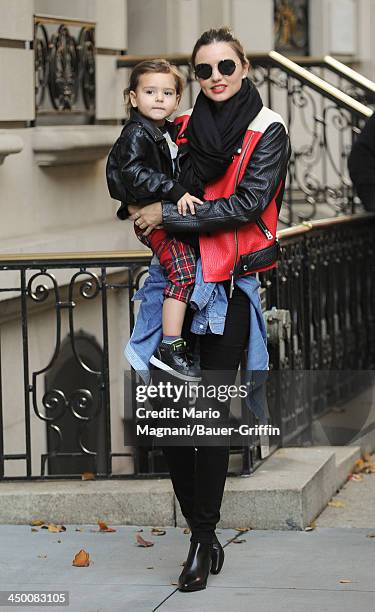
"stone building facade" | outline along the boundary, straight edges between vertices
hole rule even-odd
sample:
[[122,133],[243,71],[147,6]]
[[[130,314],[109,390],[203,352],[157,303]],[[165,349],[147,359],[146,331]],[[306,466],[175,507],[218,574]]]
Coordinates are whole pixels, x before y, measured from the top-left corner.
[[[122,93],[127,81],[127,70],[116,68],[117,59],[125,54],[144,54],[189,53],[197,37],[205,28],[226,24],[231,26],[249,52],[266,52],[274,47],[275,33],[274,0],[256,0],[0,0],[0,210],[0,254],[7,254],[134,250],[143,248],[134,237],[131,225],[115,219],[116,203],[109,200],[105,178],[105,159],[110,146],[118,135],[125,115]],[[44,23],[48,36],[52,36],[63,23],[72,33],[83,28],[95,30],[95,45],[90,51],[95,57],[95,74],[91,76],[91,89],[95,87],[95,107],[93,113],[82,104],[78,112],[38,112],[41,72],[35,69],[36,42],[34,32],[36,22]],[[335,54],[353,58],[369,78],[375,79],[374,59],[375,0],[310,0],[308,15],[309,52],[313,55]],[[0,335],[2,362],[2,396],[4,419],[5,453],[22,453],[25,428],[22,352],[19,297],[9,291],[0,293]],[[124,369],[123,346],[129,334],[127,298],[123,291],[113,291],[108,298],[111,389],[112,446],[113,452],[124,452],[123,425],[124,396],[123,373]],[[40,371],[47,365],[55,348],[56,312],[47,302],[29,311],[30,371]],[[75,327],[102,344],[97,303],[77,297]],[[38,475],[41,453],[47,449],[47,425],[34,414],[31,418],[33,445],[33,474]],[[4,270],[0,275],[0,288],[18,287],[19,273]],[[122,458],[113,466],[115,472],[132,471],[130,459]],[[56,270],[58,285],[63,289],[71,275],[65,270]],[[24,465],[18,462],[7,469],[7,476],[24,473]],[[68,313],[62,312],[64,337],[68,334]],[[41,399],[46,380],[42,376],[38,380]]]

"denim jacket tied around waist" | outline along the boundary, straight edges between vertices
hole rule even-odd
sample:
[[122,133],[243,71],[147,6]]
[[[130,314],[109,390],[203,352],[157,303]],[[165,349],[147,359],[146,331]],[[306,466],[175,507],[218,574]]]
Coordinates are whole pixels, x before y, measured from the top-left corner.
[[[154,255],[149,268],[149,274],[142,287],[135,294],[131,300],[141,302],[133,331],[124,352],[126,358],[147,385],[150,381],[150,360],[162,340],[162,308],[164,299],[163,292],[167,279],[164,269],[159,263],[158,258]],[[248,384],[249,394],[246,400],[247,405],[262,424],[267,424],[269,415],[265,394],[265,383],[269,366],[269,357],[267,349],[267,338],[266,327],[261,307],[259,291],[260,284],[255,276],[250,275],[236,279],[235,284],[249,297],[249,306],[250,328],[244,384]],[[190,330],[195,334],[202,335],[208,333],[223,334],[228,303],[224,287],[221,283],[205,282],[203,277],[200,257],[197,262],[195,286],[189,303],[195,311]]]

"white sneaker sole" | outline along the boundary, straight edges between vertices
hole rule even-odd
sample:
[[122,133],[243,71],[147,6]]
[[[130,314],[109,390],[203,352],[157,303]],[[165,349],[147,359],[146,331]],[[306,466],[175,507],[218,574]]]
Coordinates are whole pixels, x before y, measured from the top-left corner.
[[153,355],[150,360],[150,364],[151,363],[156,366],[160,369],[169,372],[175,377],[181,380],[189,381],[193,382],[197,382],[201,381],[201,377],[194,377],[185,375],[175,370],[160,360],[154,355]]

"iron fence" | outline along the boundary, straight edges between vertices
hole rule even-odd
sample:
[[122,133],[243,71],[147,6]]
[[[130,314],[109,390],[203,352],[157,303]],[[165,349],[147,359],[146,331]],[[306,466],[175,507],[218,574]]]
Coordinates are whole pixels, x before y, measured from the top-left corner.
[[[132,298],[147,270],[150,254],[134,252],[38,255],[4,255],[0,258],[3,331],[7,304],[13,303],[21,335],[21,364],[11,364],[11,368],[22,368],[22,408],[12,397],[11,381],[4,377],[4,366],[7,361],[0,337],[0,480],[12,478],[7,466],[21,463],[26,469],[16,478],[81,478],[82,472],[92,472],[99,478],[168,475],[161,453],[155,448],[137,447],[135,440],[126,440],[130,450],[122,452],[112,451],[115,425],[111,423],[111,402],[109,330],[118,323],[108,316],[108,299],[111,292],[121,292],[128,307],[129,330],[133,328],[135,312]],[[308,445],[314,443],[313,422],[331,409],[332,403],[343,402],[360,391],[355,373],[375,370],[375,291],[374,287],[375,215],[366,214],[308,223],[279,232],[282,255],[278,268],[260,274],[262,297],[269,335],[270,370],[267,391],[272,425],[280,427],[281,435],[267,441],[271,452],[280,445]],[[49,359],[43,367],[36,367],[29,332],[31,318],[45,313],[47,308],[53,313],[55,342]],[[254,435],[241,446],[231,450],[241,458],[239,473],[249,474],[262,462],[264,440]],[[76,329],[75,316],[81,302],[89,302],[99,317],[100,338],[93,342],[85,331]],[[7,439],[12,433],[6,425],[9,410],[17,410],[24,427],[23,439],[18,439],[21,452],[7,452]],[[125,413],[134,417],[136,406],[134,388],[137,380],[134,372],[125,377]],[[71,359],[68,377],[63,383],[55,371],[56,362],[69,348]],[[134,473],[123,474],[113,469],[113,460],[127,456],[133,461]],[[46,431],[46,440],[38,451],[39,459],[35,459],[35,423]],[[62,315],[66,312],[69,334],[62,339]],[[250,425],[257,423],[243,404],[242,411]],[[63,272],[67,276],[63,282],[56,277]],[[122,373],[126,365],[123,361],[119,368]],[[124,419],[125,435],[129,423]],[[12,277],[11,285],[7,280],[9,273]]]

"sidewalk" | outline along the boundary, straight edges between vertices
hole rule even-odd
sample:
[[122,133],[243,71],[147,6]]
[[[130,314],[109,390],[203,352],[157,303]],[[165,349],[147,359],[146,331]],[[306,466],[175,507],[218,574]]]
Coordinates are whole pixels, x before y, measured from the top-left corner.
[[[75,531],[75,526],[67,524],[65,533],[51,533],[43,529],[33,533],[30,526],[2,525],[0,529],[0,590],[66,590],[70,592],[69,612],[128,612],[160,610],[164,612],[191,611],[197,612],[262,610],[262,612],[350,612],[354,609],[373,610],[375,598],[373,571],[375,538],[366,537],[370,533],[375,534],[375,528],[318,528],[312,531],[251,531],[241,534],[233,530],[221,530],[218,535],[225,548],[226,558],[222,573],[217,576],[210,576],[207,590],[195,593],[180,593],[175,585],[189,545],[189,536],[184,534],[182,528],[167,528],[164,536],[151,536],[150,527],[145,527],[141,535],[155,543],[153,547],[145,548],[137,547],[134,536],[139,527],[116,527],[116,533],[92,532],[97,526],[78,527],[84,531]],[[90,567],[77,568],[72,566],[72,558],[82,548],[89,552],[91,560]],[[246,541],[240,543],[226,542],[233,538]],[[57,610],[51,606],[32,609]],[[21,606],[8,609],[24,610]],[[344,579],[351,583],[339,583]]]

